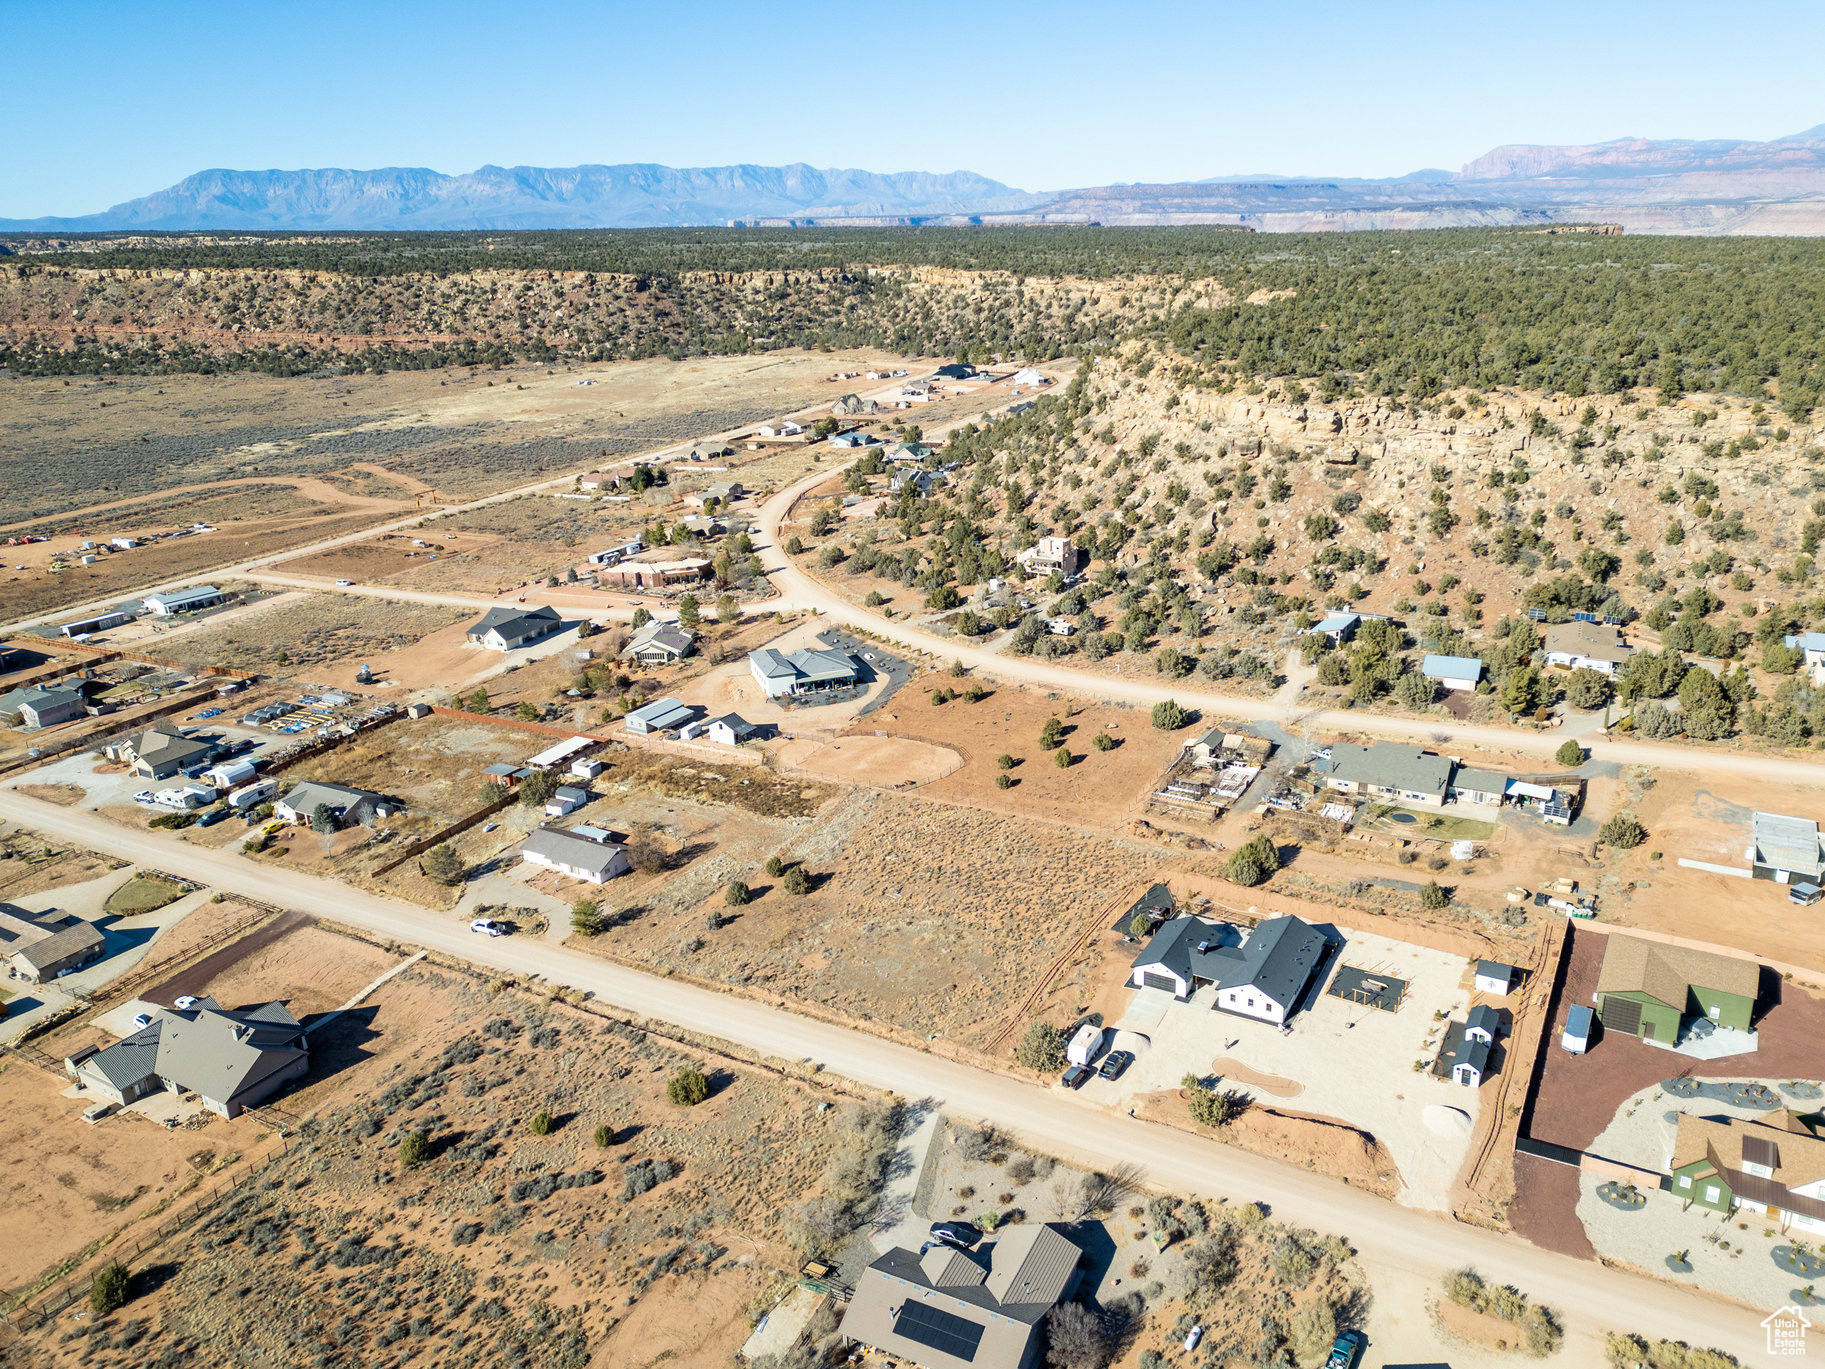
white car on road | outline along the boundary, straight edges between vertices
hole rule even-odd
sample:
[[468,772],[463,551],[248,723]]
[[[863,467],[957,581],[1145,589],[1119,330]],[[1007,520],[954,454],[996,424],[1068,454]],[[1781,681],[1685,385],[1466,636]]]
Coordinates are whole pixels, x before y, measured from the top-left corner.
[[503,924],[492,919],[482,918],[471,922],[470,931],[494,937],[499,937],[505,935],[507,930]]

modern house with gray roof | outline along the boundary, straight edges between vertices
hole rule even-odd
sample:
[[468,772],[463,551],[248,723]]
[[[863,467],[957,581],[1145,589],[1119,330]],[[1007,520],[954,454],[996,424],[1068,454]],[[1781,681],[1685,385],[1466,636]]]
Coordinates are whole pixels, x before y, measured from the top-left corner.
[[1183,1002],[1201,986],[1214,985],[1218,1010],[1281,1026],[1287,1021],[1324,960],[1329,942],[1325,934],[1294,916],[1268,919],[1246,934],[1233,924],[1186,916],[1165,921],[1131,965],[1131,986],[1164,989]]
[[1047,1223],[1006,1227],[982,1253],[970,1252],[935,1244],[921,1253],[897,1247],[880,1256],[864,1271],[839,1329],[846,1341],[925,1369],[1031,1369],[1042,1357],[1045,1339],[1041,1324],[1054,1306],[1067,1299],[1076,1284],[1083,1251],[1060,1225]]
[[194,1092],[206,1108],[230,1119],[308,1071],[309,1055],[304,1028],[282,1003],[272,1002],[246,1010],[226,1011],[212,998],[204,998],[188,1009],[160,1009],[149,1026],[100,1051],[71,1057],[65,1065],[81,1086],[122,1106],[161,1088],[174,1093]]
[[1395,803],[1412,802],[1434,807],[1443,807],[1455,764],[1448,758],[1405,744],[1383,741],[1367,747],[1342,743],[1334,745],[1326,779],[1329,788]]
[[54,911],[34,913],[10,903],[0,902],[0,956],[5,958],[11,971],[28,982],[43,983],[102,958],[105,950],[104,937],[90,921]]
[[488,609],[466,632],[468,642],[491,650],[506,651],[537,641],[558,631],[562,627],[561,614],[549,607],[526,609],[504,606]]
[[844,688],[856,684],[857,668],[851,657],[840,651],[829,649],[801,649],[786,655],[772,648],[760,648],[749,655],[750,671],[769,699]]

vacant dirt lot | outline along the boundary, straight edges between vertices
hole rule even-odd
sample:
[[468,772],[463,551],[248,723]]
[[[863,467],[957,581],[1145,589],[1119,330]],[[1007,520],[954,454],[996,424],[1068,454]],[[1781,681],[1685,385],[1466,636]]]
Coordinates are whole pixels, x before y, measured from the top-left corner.
[[[818,886],[810,894],[794,897],[760,868],[730,859],[700,862],[675,888],[645,899],[640,915],[601,939],[604,948],[660,968],[749,986],[918,1034],[938,1033],[975,1044],[991,1033],[1012,991],[1064,949],[1091,910],[1107,903],[1111,892],[1151,871],[1158,857],[1137,847],[1019,818],[860,789],[839,801],[784,846],[785,860],[802,862]],[[757,896],[744,908],[726,908],[722,889],[736,877],[748,883]],[[711,909],[734,916],[729,924],[712,932],[704,925]]]
[[[194,666],[223,666],[238,670],[280,671],[294,675],[331,661],[400,651],[459,621],[472,621],[475,615],[471,610],[317,593],[239,618],[221,628],[204,628],[160,645],[163,656]],[[287,658],[286,666],[278,665],[281,654]]]
[[1650,777],[1631,770],[1619,785],[1615,806],[1634,812],[1648,832],[1648,840],[1632,851],[1610,853],[1600,887],[1605,894],[1602,919],[1619,925],[1644,927],[1825,970],[1825,922],[1815,909],[1790,905],[1784,888],[1771,883],[1756,883],[1677,866],[1681,857],[1731,866],[1744,867],[1753,811],[1762,810],[1825,821],[1825,791],[1724,776],[1700,778],[1662,769]]
[[31,1283],[43,1272],[95,1240],[131,1222],[174,1193],[197,1172],[208,1171],[243,1148],[250,1148],[262,1129],[250,1119],[215,1123],[202,1131],[169,1131],[141,1118],[117,1115],[91,1127],[80,1121],[90,1097],[64,1098],[69,1081],[15,1060],[0,1065],[0,1166],[7,1198],[0,1206],[0,1289],[13,1290]]
[[13,829],[0,836],[0,899],[11,900],[31,893],[85,882],[120,866],[123,862],[92,852],[70,848],[48,841],[25,829]]
[[[1123,828],[1140,809],[1153,784],[1195,730],[1167,733],[1151,728],[1148,712],[996,685],[976,704],[960,696],[941,706],[930,703],[934,687],[967,688],[969,683],[940,672],[919,676],[882,709],[858,721],[851,735],[866,735],[876,731],[937,744],[962,756],[963,767],[927,787],[928,796],[1024,818],[1038,818],[1112,832]],[[1072,765],[1062,770],[1040,745],[1041,730],[1052,716],[1060,719]],[[1010,789],[997,789],[997,758],[1005,753],[1015,758]],[[1100,751],[1091,743],[1100,732],[1117,742],[1112,750]]]

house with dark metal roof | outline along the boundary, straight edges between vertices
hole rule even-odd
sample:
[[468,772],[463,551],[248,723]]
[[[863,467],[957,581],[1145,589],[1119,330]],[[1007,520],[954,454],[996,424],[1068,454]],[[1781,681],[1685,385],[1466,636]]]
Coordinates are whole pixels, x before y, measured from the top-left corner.
[[493,650],[506,651],[537,641],[558,631],[562,625],[561,615],[555,609],[548,607],[521,609],[517,607],[502,606],[488,609],[466,632],[468,642]]
[[936,1244],[919,1253],[898,1246],[879,1257],[863,1272],[838,1331],[848,1343],[924,1369],[1031,1369],[1042,1357],[1045,1339],[1041,1324],[1054,1306],[1067,1299],[1077,1283],[1082,1250],[1057,1223],[1005,1227],[981,1254]]
[[1126,934],[1130,933],[1136,916],[1144,916],[1148,921],[1150,931],[1166,919],[1172,917],[1175,911],[1175,902],[1169,886],[1164,883],[1155,883],[1123,913],[1112,929]]
[[1239,966],[1217,982],[1217,1010],[1283,1026],[1295,1008],[1325,958],[1329,941],[1324,934],[1297,917],[1285,916],[1261,922],[1249,933],[1238,954]]
[[1131,965],[1130,986],[1164,989],[1183,1002],[1203,985],[1215,985],[1217,1010],[1280,1025],[1286,1022],[1324,961],[1329,941],[1324,933],[1295,917],[1270,918],[1246,933],[1234,925],[1186,915],[1163,923]]

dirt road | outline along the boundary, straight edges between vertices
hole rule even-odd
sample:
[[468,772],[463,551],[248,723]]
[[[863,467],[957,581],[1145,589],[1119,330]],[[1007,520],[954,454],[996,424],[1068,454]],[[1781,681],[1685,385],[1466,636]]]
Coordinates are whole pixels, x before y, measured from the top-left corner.
[[[813,610],[846,625],[942,661],[958,660],[986,676],[1095,698],[1122,700],[1148,706],[1170,698],[1215,719],[1272,722],[1293,729],[1354,732],[1427,744],[1514,750],[1550,757],[1565,740],[1564,733],[1460,724],[1444,714],[1408,718],[1302,707],[1283,690],[1270,700],[1206,694],[1185,680],[1172,684],[1095,675],[1033,658],[1006,655],[926,633],[850,602],[795,566],[781,549],[778,526],[801,495],[846,469],[846,464],[821,471],[772,497],[761,507],[753,533],[760,557],[781,597],[778,606]],[[1797,784],[1825,784],[1825,763],[1707,750],[1667,743],[1620,742],[1591,737],[1582,739],[1595,760],[1695,772],[1769,778]]]
[[233,852],[187,847],[114,824],[91,813],[57,807],[0,788],[0,818],[207,883],[493,968],[583,990],[619,1009],[790,1060],[813,1060],[837,1075],[911,1097],[933,1097],[956,1117],[989,1119],[1046,1151],[1104,1167],[1141,1161],[1151,1182],[1173,1191],[1266,1202],[1278,1218],[1348,1235],[1373,1280],[1436,1286],[1443,1272],[1469,1262],[1497,1282],[1513,1284],[1563,1312],[1568,1328],[1567,1364],[1598,1364],[1603,1331],[1628,1328],[1727,1349],[1751,1363],[1763,1363],[1760,1314],[1529,1246],[1524,1242],[1417,1213],[1290,1167],[1093,1106],[1072,1094],[1028,1084],[737,997],[614,966],[535,939],[477,937],[459,920],[296,871],[268,869]]

